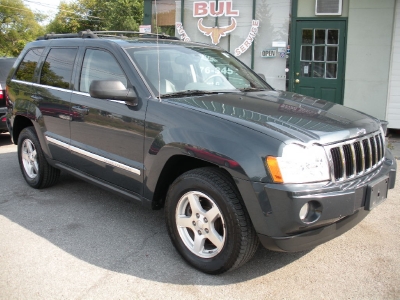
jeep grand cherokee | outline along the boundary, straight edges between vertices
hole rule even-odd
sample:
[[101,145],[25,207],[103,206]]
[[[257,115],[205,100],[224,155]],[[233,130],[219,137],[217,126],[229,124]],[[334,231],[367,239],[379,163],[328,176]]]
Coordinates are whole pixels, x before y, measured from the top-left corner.
[[182,257],[195,268],[207,273],[216,274],[237,268],[250,259],[261,242],[266,248],[281,251],[297,251],[312,248],[341,234],[354,226],[387,197],[388,190],[394,187],[396,172],[396,161],[385,145],[385,124],[372,117],[343,106],[293,93],[275,90],[250,69],[229,53],[215,46],[177,41],[164,36],[141,36],[130,38],[125,33],[86,32],[66,35],[49,35],[27,45],[16,62],[8,78],[8,126],[14,143],[18,144],[18,157],[22,173],[27,183],[34,188],[43,188],[55,184],[62,170],[154,209],[164,208],[167,228],[173,244]]

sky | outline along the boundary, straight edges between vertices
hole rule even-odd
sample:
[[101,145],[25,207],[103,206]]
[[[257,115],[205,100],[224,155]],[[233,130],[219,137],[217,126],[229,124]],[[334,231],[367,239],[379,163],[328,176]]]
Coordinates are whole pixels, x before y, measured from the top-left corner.
[[[61,0],[23,0],[23,3],[28,7],[35,12],[40,12],[49,15],[51,20],[54,17],[58,10],[57,8]],[[48,18],[45,23],[47,23],[50,21]]]

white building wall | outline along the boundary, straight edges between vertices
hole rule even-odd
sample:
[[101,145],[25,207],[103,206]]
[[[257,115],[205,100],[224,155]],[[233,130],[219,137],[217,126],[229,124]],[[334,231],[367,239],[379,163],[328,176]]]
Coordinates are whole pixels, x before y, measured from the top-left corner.
[[398,0],[396,4],[394,27],[393,34],[391,67],[389,82],[388,104],[387,111],[387,116],[386,120],[389,121],[389,128],[400,129],[400,4]]
[[349,2],[349,9],[345,82],[344,105],[361,111],[380,119],[385,119],[386,115],[388,94],[390,63],[391,64],[392,37],[395,0],[354,0]]

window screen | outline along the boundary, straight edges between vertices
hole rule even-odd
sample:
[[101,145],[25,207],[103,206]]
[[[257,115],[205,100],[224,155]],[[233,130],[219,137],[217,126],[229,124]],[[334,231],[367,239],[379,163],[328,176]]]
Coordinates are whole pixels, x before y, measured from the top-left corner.
[[43,51],[43,48],[34,48],[30,50],[27,53],[19,66],[15,76],[15,79],[23,81],[32,82],[33,82],[34,71],[35,71],[38,62]]
[[82,69],[80,83],[80,91],[88,93],[89,91],[90,85],[93,80],[120,80],[127,88],[127,79],[120,66],[113,56],[109,53],[105,51],[91,49],[87,49],[85,53]]
[[50,51],[42,67],[40,83],[42,84],[60,88],[69,89],[73,67],[77,51],[77,48],[54,48],[50,50]]

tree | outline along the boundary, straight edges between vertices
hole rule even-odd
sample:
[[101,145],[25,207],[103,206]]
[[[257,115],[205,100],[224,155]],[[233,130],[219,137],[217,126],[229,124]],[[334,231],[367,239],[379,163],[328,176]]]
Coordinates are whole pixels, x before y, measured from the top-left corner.
[[63,33],[77,32],[85,29],[97,30],[138,30],[143,18],[143,1],[137,0],[76,0],[73,2],[61,2],[59,8],[59,12],[49,24],[47,28],[48,32]]
[[30,9],[25,6],[21,0],[2,0],[0,4],[0,56],[17,56],[24,47],[26,43],[34,40],[39,36],[43,34],[43,29],[38,22],[44,17],[39,14],[34,14]]

